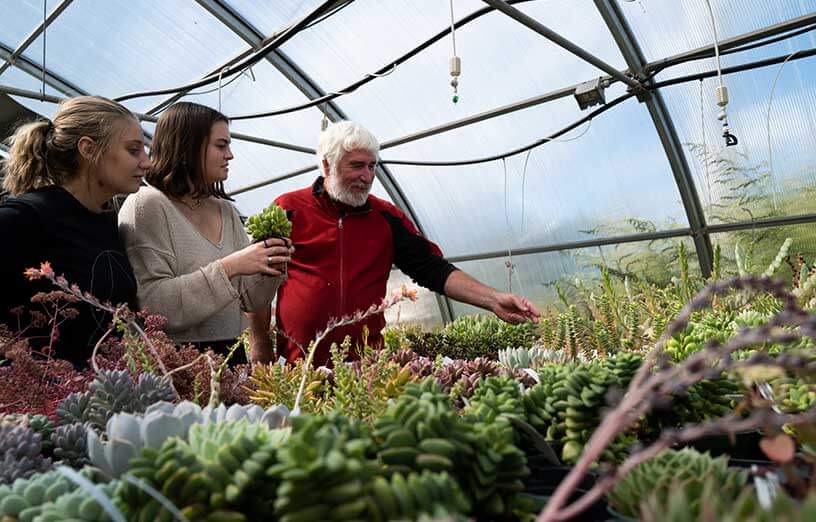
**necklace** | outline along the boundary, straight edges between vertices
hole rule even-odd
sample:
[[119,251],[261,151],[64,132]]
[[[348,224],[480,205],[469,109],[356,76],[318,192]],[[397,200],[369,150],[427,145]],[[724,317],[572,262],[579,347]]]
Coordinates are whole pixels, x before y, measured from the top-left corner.
[[192,203],[181,197],[179,197],[178,200],[187,207],[191,210],[195,210],[200,207],[202,203],[202,199],[194,198],[192,199]]

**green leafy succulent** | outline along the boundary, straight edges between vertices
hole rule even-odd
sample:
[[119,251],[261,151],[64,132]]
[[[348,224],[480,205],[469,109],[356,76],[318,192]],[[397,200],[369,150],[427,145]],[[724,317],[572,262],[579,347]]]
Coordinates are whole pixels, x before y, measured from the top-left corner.
[[292,225],[286,215],[286,211],[277,205],[273,203],[258,214],[248,217],[246,228],[253,241],[260,241],[272,237],[290,237]]

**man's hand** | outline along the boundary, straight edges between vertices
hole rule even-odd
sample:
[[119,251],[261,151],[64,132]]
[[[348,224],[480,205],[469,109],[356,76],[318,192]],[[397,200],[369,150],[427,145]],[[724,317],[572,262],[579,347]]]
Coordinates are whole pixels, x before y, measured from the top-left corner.
[[445,295],[456,300],[491,311],[504,321],[513,324],[517,324],[529,321],[538,322],[540,315],[539,310],[526,298],[509,293],[501,292],[482,283],[460,270],[456,270],[449,275],[445,285]]
[[540,311],[526,298],[507,293],[499,293],[496,297],[496,301],[491,310],[496,316],[509,323],[514,324],[519,324],[527,321],[538,322],[540,317]]

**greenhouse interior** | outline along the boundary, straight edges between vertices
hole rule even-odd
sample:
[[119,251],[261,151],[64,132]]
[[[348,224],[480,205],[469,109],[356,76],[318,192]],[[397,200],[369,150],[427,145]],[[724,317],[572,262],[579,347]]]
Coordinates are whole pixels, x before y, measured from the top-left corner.
[[816,0],[3,0],[0,27],[0,236],[8,249],[0,263],[0,521],[260,521],[385,520],[762,522],[816,519]]

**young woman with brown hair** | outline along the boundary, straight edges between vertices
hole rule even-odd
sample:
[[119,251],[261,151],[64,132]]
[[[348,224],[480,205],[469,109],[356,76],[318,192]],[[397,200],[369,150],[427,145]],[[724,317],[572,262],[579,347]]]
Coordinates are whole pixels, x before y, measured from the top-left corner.
[[[26,327],[30,317],[14,313],[20,307],[32,309],[30,299],[36,292],[53,290],[49,283],[26,281],[23,270],[48,260],[54,271],[105,302],[135,304],[136,282],[118,235],[116,213],[106,207],[114,195],[136,192],[150,164],[144,145],[143,133],[138,121],[126,107],[102,97],[82,96],[63,101],[52,122],[45,120],[21,125],[9,140],[11,153],[4,167],[3,186],[11,195],[0,207],[0,228],[6,253],[0,257],[0,279],[4,286],[0,294],[0,321],[15,329]],[[65,320],[59,327],[59,335],[53,345],[57,357],[68,359],[77,366],[85,366],[95,344],[108,328],[111,316],[82,303],[71,305],[79,311],[77,318]],[[51,344],[51,324],[43,328],[27,329],[26,334],[36,347]]]
[[[279,238],[251,244],[235,209],[224,192],[223,183],[228,174],[228,164],[232,157],[228,120],[224,115],[208,107],[183,101],[173,105],[162,114],[155,129],[151,155],[154,165],[147,175],[148,186],[126,200],[119,217],[119,228],[139,284],[138,299],[141,306],[168,317],[167,332],[175,341],[196,343],[202,348],[210,346],[222,354],[242,332],[245,326],[241,311],[250,312],[268,307],[283,277],[284,264],[290,260],[291,248]],[[272,353],[266,325],[259,325],[250,337],[253,359],[265,362]]]

